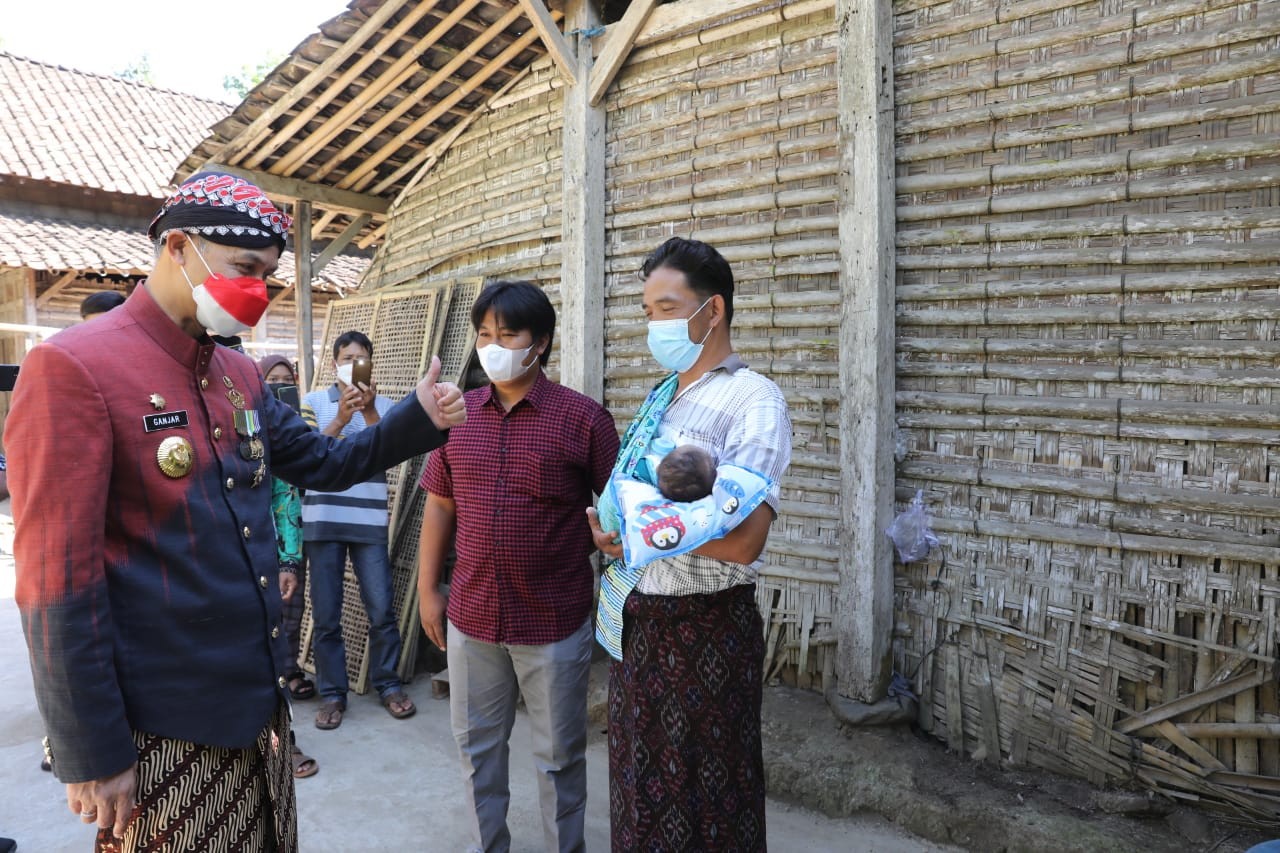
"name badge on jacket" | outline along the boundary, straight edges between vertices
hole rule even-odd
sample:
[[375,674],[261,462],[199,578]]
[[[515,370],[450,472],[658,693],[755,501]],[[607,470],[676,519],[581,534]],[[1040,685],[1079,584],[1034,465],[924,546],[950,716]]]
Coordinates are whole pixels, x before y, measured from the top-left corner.
[[145,432],[149,433],[162,430],[177,428],[184,428],[188,426],[188,415],[186,409],[146,415],[143,418]]

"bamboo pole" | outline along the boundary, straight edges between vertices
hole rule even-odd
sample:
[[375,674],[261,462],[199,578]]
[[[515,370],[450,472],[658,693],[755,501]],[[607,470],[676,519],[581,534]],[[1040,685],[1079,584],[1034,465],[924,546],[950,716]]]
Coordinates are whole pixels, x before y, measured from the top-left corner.
[[1037,145],[1176,127],[1208,121],[1250,117],[1275,111],[1280,100],[1280,93],[1267,92],[1258,95],[1186,107],[1177,107],[1159,111],[1141,112],[1124,119],[1102,119],[1082,124],[1057,125],[1035,130],[1014,130],[976,133],[934,141],[903,145],[898,148],[897,158],[900,163],[905,163]]
[[[321,181],[349,158],[353,156],[411,108],[427,101],[438,86],[445,81],[460,67],[493,39],[485,37],[496,29],[499,24],[509,25],[519,14],[514,10],[478,37],[408,95],[399,99],[396,105],[385,111],[373,122],[316,169],[309,177],[313,181]],[[424,39],[432,43],[438,41],[437,30],[443,35],[449,31],[457,21],[464,17],[481,0],[464,0]]]
[[[389,50],[420,19],[429,13],[437,4],[439,0],[421,0],[399,23],[379,38],[373,49],[359,52],[356,61],[331,82],[326,81],[323,91],[314,94],[310,101],[281,128],[265,141],[255,145],[246,154],[242,164],[247,168],[256,168],[285,143],[294,143],[283,157],[268,170],[274,174],[291,175],[306,157],[298,158],[298,151],[308,149],[308,140],[298,141],[295,136],[326,106],[341,94],[375,62],[386,58]],[[336,124],[344,130],[350,118],[349,104],[338,111],[337,115],[323,123],[321,128],[329,128]],[[407,64],[413,62],[405,55],[396,64]]]
[[949,111],[948,116],[954,115],[954,123],[940,125],[938,116],[926,114],[907,118],[898,125],[897,133],[905,135],[957,129],[979,125],[992,119],[1009,120],[1039,112],[1086,107],[1104,108],[1133,97],[1153,97],[1188,88],[1200,87],[1273,72],[1277,66],[1277,60],[1270,52],[1169,73],[1129,78],[1126,82],[1099,85],[1069,94],[1041,94],[1011,102],[991,104],[985,111],[972,109]]
[[[365,160],[364,164],[346,175],[337,185],[344,188],[365,186],[376,177],[375,169],[404,145],[428,127],[440,116],[472,92],[506,65],[537,39],[537,31],[530,30],[511,44],[461,85]],[[375,194],[386,190],[388,178],[374,188]],[[560,13],[553,13],[553,17],[558,17]],[[405,170],[410,172],[413,166]]]
[[[356,32],[282,95],[274,99],[271,105],[231,139],[213,151],[207,159],[214,161],[233,162],[239,157],[259,144],[270,131],[271,124],[284,115],[300,100],[313,92],[352,55],[363,50],[366,42],[400,10],[400,4],[388,1],[360,25]],[[372,60],[382,52],[376,49],[366,52]],[[434,5],[434,0],[426,0],[422,6]]]
[[1239,23],[1230,33],[1229,41],[1216,27],[1193,31],[1180,30],[1169,36],[1150,38],[1110,48],[1097,49],[1044,62],[1034,62],[1023,67],[1007,69],[992,65],[991,70],[971,74],[951,82],[916,88],[901,92],[901,103],[905,105],[965,95],[973,92],[986,91],[1111,68],[1122,68],[1137,63],[1145,63],[1217,47],[1224,42],[1246,42],[1280,35],[1280,16],[1263,13],[1253,20]]

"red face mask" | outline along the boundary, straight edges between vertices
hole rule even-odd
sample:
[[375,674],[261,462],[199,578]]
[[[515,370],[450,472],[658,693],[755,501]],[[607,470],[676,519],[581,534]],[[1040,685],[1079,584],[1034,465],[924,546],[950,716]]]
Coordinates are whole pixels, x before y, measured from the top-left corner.
[[214,273],[193,240],[189,238],[189,243],[210,274],[201,285],[194,285],[183,266],[183,273],[192,289],[196,305],[196,321],[220,336],[229,337],[257,325],[269,305],[266,284],[262,279],[249,276],[230,278],[219,273]]

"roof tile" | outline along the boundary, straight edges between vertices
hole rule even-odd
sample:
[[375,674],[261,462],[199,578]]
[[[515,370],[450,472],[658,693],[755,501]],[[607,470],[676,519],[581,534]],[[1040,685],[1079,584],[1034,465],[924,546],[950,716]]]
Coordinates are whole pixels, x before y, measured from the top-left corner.
[[[0,135],[8,144],[0,146],[0,174],[158,198],[168,196],[172,174],[188,153],[209,135],[211,127],[231,112],[231,105],[104,75],[72,70],[0,52]],[[126,131],[104,135],[103,128],[124,127]]]
[[[76,270],[106,274],[139,276],[150,273],[153,260],[153,248],[145,234],[139,231],[68,219],[58,219],[0,211],[0,265],[45,270]],[[327,290],[350,291],[357,288],[370,262],[364,258],[341,255],[332,260],[321,272],[312,286]],[[292,251],[285,251],[273,280],[288,284],[293,282],[295,266]]]

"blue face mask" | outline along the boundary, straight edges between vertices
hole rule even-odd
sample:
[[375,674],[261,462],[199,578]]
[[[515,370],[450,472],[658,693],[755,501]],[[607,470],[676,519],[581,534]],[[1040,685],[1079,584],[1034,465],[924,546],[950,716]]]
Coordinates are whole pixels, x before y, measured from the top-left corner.
[[688,318],[648,322],[647,343],[652,355],[663,368],[679,373],[685,372],[692,367],[702,353],[703,345],[711,330],[709,329],[701,342],[695,343],[691,341],[689,334],[689,322],[710,301],[710,297]]

